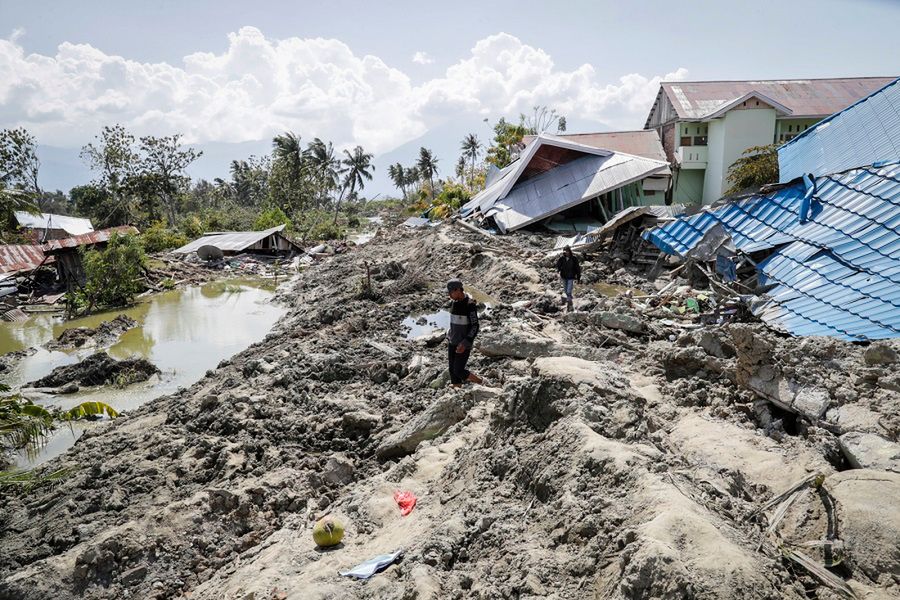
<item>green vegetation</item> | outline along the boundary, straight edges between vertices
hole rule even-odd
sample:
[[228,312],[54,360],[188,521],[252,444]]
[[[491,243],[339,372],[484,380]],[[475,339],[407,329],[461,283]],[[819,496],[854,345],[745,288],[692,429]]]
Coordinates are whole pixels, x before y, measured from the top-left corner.
[[288,232],[293,231],[293,224],[290,218],[284,212],[280,207],[274,207],[264,211],[258,216],[253,225],[252,229],[256,231],[260,231],[272,228],[284,224]]
[[150,227],[146,228],[140,236],[140,241],[146,253],[154,253],[183,246],[189,241],[188,236],[176,231],[167,228],[163,221],[156,221]]
[[730,186],[725,195],[733,195],[751,191],[756,191],[763,185],[778,182],[779,176],[777,144],[751,147],[744,151],[742,156],[730,166],[727,177]]
[[101,250],[81,250],[82,262],[86,280],[84,286],[75,293],[74,308],[83,308],[89,313],[99,307],[113,307],[131,304],[138,293],[142,291],[141,276],[146,266],[146,258],[140,240],[134,236],[113,234],[105,248]]

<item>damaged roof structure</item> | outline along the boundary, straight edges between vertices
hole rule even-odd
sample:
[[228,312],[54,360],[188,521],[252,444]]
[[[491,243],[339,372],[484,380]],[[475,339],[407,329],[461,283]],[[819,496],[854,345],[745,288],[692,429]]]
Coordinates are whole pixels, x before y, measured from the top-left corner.
[[204,246],[214,246],[226,254],[234,254],[246,251],[255,251],[265,253],[271,253],[295,251],[302,251],[301,247],[281,233],[285,228],[284,224],[262,231],[209,233],[171,252],[179,254],[189,254],[197,251]]
[[675,221],[645,233],[645,237],[667,254],[685,257],[718,230],[744,255],[754,255],[760,295],[751,305],[751,311],[769,325],[797,336],[818,335],[858,341],[900,337],[900,79],[895,81],[813,127],[778,149],[782,183],[773,191],[750,195]]
[[90,219],[45,213],[38,213],[34,214],[24,211],[16,211],[14,215],[18,225],[24,229],[34,230],[38,235],[38,241],[42,242],[51,239],[59,239],[71,236],[80,235],[95,231]]
[[[625,190],[626,186],[658,176],[669,176],[669,165],[664,161],[606,149],[574,141],[569,137],[541,134],[533,138],[518,159],[496,174],[484,189],[461,208],[460,213],[463,217],[477,216],[494,222],[501,233],[508,233],[547,219],[562,212],[609,194],[605,201],[598,201],[597,207],[606,221],[611,214],[629,206],[655,203],[643,195],[644,185]],[[654,192],[661,185],[655,182],[646,188]],[[668,183],[667,177],[662,184],[664,190]]]

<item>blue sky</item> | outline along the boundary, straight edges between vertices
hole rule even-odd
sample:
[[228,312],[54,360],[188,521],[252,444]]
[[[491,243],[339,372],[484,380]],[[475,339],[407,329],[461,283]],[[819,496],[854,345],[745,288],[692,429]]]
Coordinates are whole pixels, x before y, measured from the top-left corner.
[[700,79],[795,78],[900,74],[899,2],[867,0],[829,1],[538,2],[526,0],[494,2],[359,2],[95,1],[0,0],[0,127],[26,126],[46,145],[75,148],[88,141],[104,123],[121,122],[138,134],[182,132],[192,143],[234,143],[265,139],[281,129],[293,129],[308,139],[318,136],[334,140],[339,148],[360,144],[380,155],[436,131],[453,132],[460,127],[486,131],[482,120],[515,115],[537,103],[558,107],[578,129],[640,129],[661,79]]

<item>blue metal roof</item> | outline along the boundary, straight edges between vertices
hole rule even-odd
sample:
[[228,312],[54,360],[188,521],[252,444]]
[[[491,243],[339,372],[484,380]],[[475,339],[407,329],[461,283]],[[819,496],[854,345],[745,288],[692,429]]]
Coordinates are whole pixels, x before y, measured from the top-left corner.
[[875,163],[879,161],[900,159],[900,78],[877,91],[811,127],[778,149],[780,178],[782,182],[788,182],[807,173],[818,174],[839,172],[846,169]]
[[801,223],[801,205],[807,188],[800,182],[767,195],[756,195],[680,219],[645,233],[644,237],[669,254],[684,255],[699,242],[705,232],[718,223],[730,234],[735,247],[746,253],[769,249],[776,251],[758,265],[760,283],[774,285],[754,311],[765,322],[796,335],[825,335],[850,340],[864,340],[900,337],[900,160],[889,163],[858,168],[816,178],[808,220]]

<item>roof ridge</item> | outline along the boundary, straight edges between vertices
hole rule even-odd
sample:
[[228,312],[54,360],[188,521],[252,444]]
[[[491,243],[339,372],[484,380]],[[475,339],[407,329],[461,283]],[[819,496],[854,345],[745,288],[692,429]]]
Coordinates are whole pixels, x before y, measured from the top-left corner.
[[869,79],[895,79],[899,76],[883,75],[877,76],[861,76],[839,77],[823,77],[817,78],[813,77],[805,78],[788,78],[766,79],[743,79],[701,80],[683,80],[661,81],[659,85],[693,83],[764,83],[787,82],[820,81],[854,80]]

